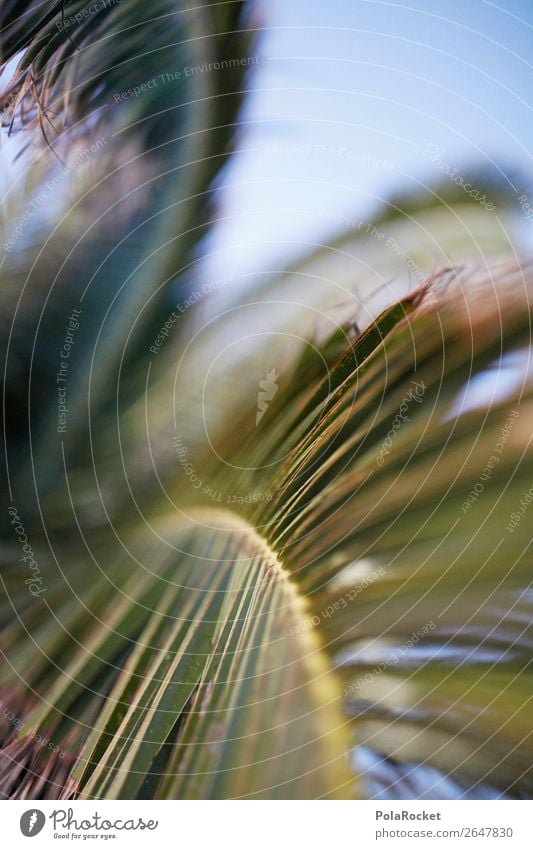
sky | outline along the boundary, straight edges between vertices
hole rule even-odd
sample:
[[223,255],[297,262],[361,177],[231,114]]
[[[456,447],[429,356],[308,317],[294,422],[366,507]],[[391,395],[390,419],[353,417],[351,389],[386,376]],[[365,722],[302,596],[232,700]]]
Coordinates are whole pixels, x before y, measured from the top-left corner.
[[507,0],[503,2],[415,0],[409,3],[356,0],[259,0],[255,13],[264,30],[249,55],[255,57],[247,85],[250,91],[241,115],[237,135],[237,152],[224,172],[218,200],[218,222],[208,247],[207,274],[245,275],[254,270],[274,270],[338,230],[343,217],[368,216],[397,189],[409,191],[442,178],[439,167],[466,169],[480,165],[531,176],[533,61],[533,3],[529,0]]

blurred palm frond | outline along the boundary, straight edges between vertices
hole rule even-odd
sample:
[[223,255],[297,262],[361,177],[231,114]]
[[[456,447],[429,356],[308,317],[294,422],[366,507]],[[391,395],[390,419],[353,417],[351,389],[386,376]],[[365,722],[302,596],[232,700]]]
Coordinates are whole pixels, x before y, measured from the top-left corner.
[[[0,272],[5,309],[6,451],[10,504],[2,540],[2,665],[1,794],[13,798],[294,798],[531,797],[531,596],[526,493],[530,492],[532,388],[529,367],[532,267],[517,261],[501,219],[451,197],[441,204],[418,199],[396,214],[380,213],[364,237],[351,229],[248,295],[191,309],[175,323],[178,340],[149,351],[172,306],[169,290],[186,299],[195,246],[210,224],[208,195],[229,148],[246,62],[251,46],[241,24],[242,4],[110,3],[91,16],[78,0],[62,3],[7,2],[1,12],[2,59],[17,66],[4,98],[6,122],[39,147],[33,173],[13,194],[22,211],[51,184],[6,252]],[[58,428],[57,368],[64,368],[68,411]],[[393,286],[389,273],[412,257],[418,277]],[[66,331],[73,336],[67,366],[60,366]],[[92,143],[91,157],[67,161]]]

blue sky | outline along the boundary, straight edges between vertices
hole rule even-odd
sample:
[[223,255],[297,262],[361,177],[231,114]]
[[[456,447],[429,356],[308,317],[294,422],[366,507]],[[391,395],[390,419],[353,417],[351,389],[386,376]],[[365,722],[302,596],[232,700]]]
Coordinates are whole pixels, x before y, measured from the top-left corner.
[[225,171],[219,201],[219,222],[211,241],[206,270],[214,275],[280,268],[284,261],[335,230],[334,218],[340,216],[367,216],[396,189],[410,190],[440,177],[426,151],[431,144],[441,149],[440,160],[453,168],[489,164],[531,173],[531,140],[533,136],[533,2],[506,0],[505,5],[481,0],[442,3],[435,0],[415,0],[407,4],[369,0],[262,0],[255,11],[265,30],[253,52],[259,59],[248,82],[252,89],[242,114],[237,153]]

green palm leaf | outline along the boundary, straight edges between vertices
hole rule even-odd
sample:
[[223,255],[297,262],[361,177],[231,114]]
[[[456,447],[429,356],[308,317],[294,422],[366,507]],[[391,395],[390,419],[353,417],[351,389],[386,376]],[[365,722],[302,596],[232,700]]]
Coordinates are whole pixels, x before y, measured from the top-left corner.
[[[15,670],[25,654],[24,634],[30,630],[38,652],[24,672],[24,686],[42,701],[25,726],[4,750],[4,757],[38,735],[61,743],[73,770],[65,787],[57,783],[56,774],[63,780],[63,761],[55,757],[56,767],[48,779],[47,796],[79,794],[83,797],[136,798],[157,795],[164,797],[297,797],[302,793],[336,796],[352,783],[345,761],[344,721],[339,710],[339,691],[311,634],[294,640],[289,634],[303,614],[303,606],[280,563],[253,529],[225,512],[213,510],[196,516],[195,522],[176,522],[173,517],[159,522],[157,544],[138,539],[138,557],[113,558],[112,567],[72,605],[61,581],[48,588],[45,617],[35,604],[10,632],[9,660]],[[29,770],[15,760],[8,772],[4,792],[32,795],[41,782],[39,766]],[[20,690],[17,673],[5,683]],[[37,765],[44,755],[35,744],[33,750]]]
[[[114,415],[117,384],[120,388],[120,404],[127,408],[137,391],[139,364],[172,309],[173,300],[187,295],[194,246],[208,230],[213,206],[210,183],[226,160],[251,45],[238,28],[243,3],[208,4],[199,9],[162,0],[147,7],[141,3],[104,4],[91,15],[80,1],[54,3],[20,2],[5,5],[1,22],[0,50],[4,63],[16,56],[19,63],[5,94],[5,120],[10,126],[27,125],[38,151],[22,159],[29,184],[11,192],[11,219],[2,242],[8,245],[1,268],[6,355],[7,429],[11,457],[21,458],[33,451],[36,477],[42,494],[56,487],[62,476],[62,449],[67,458],[90,456],[89,417]],[[69,382],[68,431],[58,440],[57,400],[61,362],[67,362]],[[78,323],[68,356],[61,356],[72,314]],[[25,465],[17,483],[29,501],[32,497]],[[25,434],[30,426],[34,435],[30,446]],[[16,476],[18,463],[14,463],[9,473]]]
[[[398,300],[378,289],[369,268],[351,278],[345,260],[352,233],[217,313],[192,310],[176,323],[176,338],[150,357],[150,345],[169,312],[169,285],[186,297],[194,246],[209,224],[209,187],[226,154],[244,66],[228,65],[225,74],[197,73],[115,100],[114,95],[169,71],[250,54],[240,26],[241,4],[209,4],[200,10],[165,2],[117,4],[89,18],[78,3],[5,3],[0,44],[4,61],[17,58],[18,69],[6,95],[7,121],[45,134],[34,191],[60,172],[52,152],[69,155],[104,134],[91,166],[67,169],[56,212],[42,214],[7,253],[2,269],[6,307],[17,319],[6,324],[7,457],[11,503],[2,539],[2,706],[0,792],[7,798],[320,798],[440,796],[531,796],[531,597],[527,517],[531,481],[529,356],[531,267],[494,259],[492,271],[462,264],[473,243],[458,236],[454,223],[466,215],[504,258],[511,252],[500,223],[473,208],[431,203],[429,242],[421,238],[416,218],[428,199],[375,221],[386,236],[411,238],[420,269],[434,263],[429,246],[439,232],[447,267]],[[69,411],[65,430],[57,431],[56,370],[68,315],[80,301],[83,306],[68,372]],[[363,246],[358,236],[354,246],[391,270],[378,241]],[[21,561],[20,543],[32,552]]]

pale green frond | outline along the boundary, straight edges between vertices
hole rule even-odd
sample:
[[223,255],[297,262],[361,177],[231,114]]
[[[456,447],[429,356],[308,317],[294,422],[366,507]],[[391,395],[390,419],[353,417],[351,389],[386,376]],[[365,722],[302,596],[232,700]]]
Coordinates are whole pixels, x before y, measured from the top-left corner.
[[[4,254],[0,272],[3,309],[2,344],[6,349],[6,410],[11,478],[18,478],[17,487],[30,502],[32,470],[26,462],[29,452],[41,497],[56,491],[62,476],[62,450],[68,462],[82,466],[90,459],[89,423],[98,416],[111,431],[118,384],[122,409],[128,409],[144,376],[144,358],[173,308],[175,298],[189,292],[194,247],[209,231],[213,207],[212,180],[227,160],[246,74],[255,61],[250,42],[240,25],[243,3],[208,3],[200,7],[160,0],[149,5],[137,2],[104,4],[90,15],[82,2],[46,3],[28,2],[9,3],[3,12],[2,53],[4,64],[15,54],[19,57],[14,86],[4,93],[17,116],[22,108],[24,119],[17,137],[32,143],[17,161],[21,176],[8,193],[13,210],[2,239]],[[68,371],[68,432],[58,417],[58,391],[67,388],[60,381]],[[12,97],[13,90],[25,92],[30,78],[36,81],[21,101]],[[176,336],[183,332],[184,318],[174,327]],[[54,116],[55,130],[42,116]],[[33,116],[37,109],[46,134]],[[115,440],[114,457],[121,450]]]
[[[177,469],[181,496],[207,501],[215,494],[249,493],[240,506],[282,559],[310,606],[300,625],[300,632],[317,631],[344,682],[347,712],[357,719],[356,738],[384,759],[398,760],[405,774],[417,764],[436,768],[439,782],[454,781],[466,792],[481,784],[485,791],[519,796],[531,794],[529,733],[524,736],[530,704],[525,694],[531,685],[530,581],[528,520],[515,522],[531,484],[531,445],[532,389],[529,371],[531,266],[506,263],[489,272],[462,270],[442,273],[383,313],[353,342],[347,329],[334,332],[319,363],[302,343],[301,356],[289,356],[287,370],[278,376],[279,389],[258,427],[254,422],[258,390],[240,394],[240,414],[229,418],[217,442],[193,458],[195,472],[205,486],[196,496],[182,468]],[[256,370],[253,356],[239,366],[244,379]],[[515,720],[501,724],[503,707],[513,706]],[[501,698],[491,700],[500,680],[507,682]],[[458,687],[447,701],[447,682],[453,678]],[[219,445],[226,449],[224,464],[214,450]],[[465,757],[456,758],[455,738]]]
[[31,665],[26,665],[20,625],[14,626],[10,651],[11,685],[41,701],[3,750],[6,754],[40,734],[70,754],[75,742],[77,762],[65,783],[62,762],[50,751],[41,752],[39,770],[32,773],[17,765],[12,766],[10,795],[30,794],[52,758],[65,787],[55,786],[53,774],[44,793],[50,796],[78,794],[81,798],[262,798],[343,797],[353,793],[353,780],[346,763],[347,729],[341,710],[341,691],[325,662],[315,636],[295,632],[306,610],[282,565],[248,524],[224,511],[211,510],[177,526],[174,516],[158,522],[158,538],[147,545],[139,538],[135,556],[116,558],[94,588],[88,585],[77,601],[65,595],[63,581],[48,589],[46,612],[29,610],[24,619],[36,649]]

